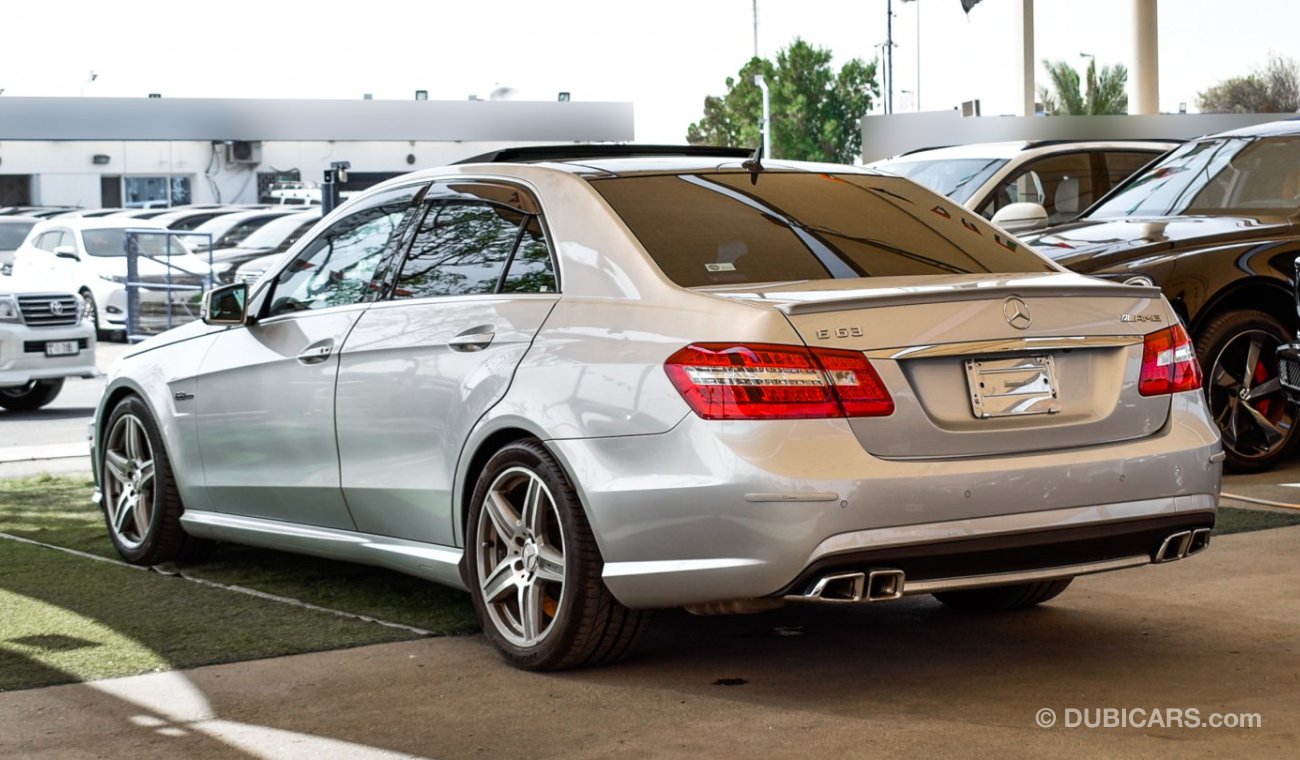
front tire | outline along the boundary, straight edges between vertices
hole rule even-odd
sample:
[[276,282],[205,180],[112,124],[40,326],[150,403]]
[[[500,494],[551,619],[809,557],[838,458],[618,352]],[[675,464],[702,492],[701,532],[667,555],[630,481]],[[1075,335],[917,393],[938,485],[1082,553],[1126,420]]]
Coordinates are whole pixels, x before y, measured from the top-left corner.
[[32,411],[45,406],[52,402],[60,393],[64,383],[63,378],[44,380],[34,380],[23,386],[4,388],[0,388],[0,406],[10,411]]
[[1226,467],[1238,472],[1255,472],[1270,469],[1292,450],[1296,440],[1296,407],[1287,400],[1281,385],[1276,350],[1278,346],[1290,342],[1289,332],[1281,322],[1269,314],[1254,310],[1239,310],[1216,315],[1202,330],[1196,340],[1196,353],[1205,371],[1205,390],[1209,409],[1222,435]]
[[947,607],[964,612],[977,613],[1006,611],[1032,607],[1054,598],[1062,593],[1072,582],[1072,578],[958,591],[940,592],[932,595]]
[[106,523],[111,541],[120,555],[130,564],[149,565],[198,556],[207,543],[188,535],[181,526],[180,518],[184,510],[160,433],[151,412],[142,400],[132,396],[119,401],[108,419],[98,461]]
[[625,656],[645,627],[649,613],[627,609],[613,598],[601,579],[603,563],[577,493],[559,465],[539,441],[525,440],[507,445],[489,460],[478,480],[469,508],[466,537],[468,580],[475,609],[486,636],[510,664],[526,670],[554,670],[607,663]]

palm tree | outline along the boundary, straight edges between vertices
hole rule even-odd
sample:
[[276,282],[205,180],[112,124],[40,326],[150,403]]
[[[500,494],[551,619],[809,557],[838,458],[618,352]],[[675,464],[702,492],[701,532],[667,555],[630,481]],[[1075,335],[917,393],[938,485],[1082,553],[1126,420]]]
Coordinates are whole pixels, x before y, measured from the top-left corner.
[[1121,64],[1103,67],[1098,74],[1095,59],[1090,61],[1085,77],[1085,86],[1081,88],[1079,72],[1064,61],[1043,61],[1052,85],[1052,90],[1042,85],[1038,85],[1038,94],[1047,115],[1094,115],[1127,114],[1128,101],[1126,92],[1127,68]]

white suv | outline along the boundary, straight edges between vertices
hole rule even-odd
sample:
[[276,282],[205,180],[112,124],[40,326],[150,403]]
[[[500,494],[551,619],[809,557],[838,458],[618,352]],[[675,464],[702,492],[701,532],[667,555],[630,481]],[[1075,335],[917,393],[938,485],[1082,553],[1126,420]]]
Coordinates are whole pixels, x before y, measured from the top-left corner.
[[875,168],[904,176],[950,198],[1015,234],[1073,221],[1106,192],[1177,144],[1161,141],[1020,141],[1014,142],[972,144],[916,151],[871,164]]
[[16,411],[34,410],[50,403],[60,393],[66,377],[94,377],[97,373],[94,360],[95,334],[92,323],[83,316],[83,300],[71,293],[27,292],[13,286],[11,277],[0,277],[0,408]]

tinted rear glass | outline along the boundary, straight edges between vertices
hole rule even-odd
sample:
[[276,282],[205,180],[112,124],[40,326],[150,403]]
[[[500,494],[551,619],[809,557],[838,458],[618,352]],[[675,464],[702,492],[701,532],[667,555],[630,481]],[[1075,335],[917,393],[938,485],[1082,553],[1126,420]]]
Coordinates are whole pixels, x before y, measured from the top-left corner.
[[748,172],[643,176],[592,180],[592,185],[617,212],[670,280],[687,287],[838,278],[1055,271],[1044,259],[951,202],[931,195],[905,180],[867,175],[767,172],[753,185]]
[[959,202],[964,203],[995,173],[1007,163],[1007,159],[987,158],[958,159],[903,160],[878,164],[877,168],[906,177]]

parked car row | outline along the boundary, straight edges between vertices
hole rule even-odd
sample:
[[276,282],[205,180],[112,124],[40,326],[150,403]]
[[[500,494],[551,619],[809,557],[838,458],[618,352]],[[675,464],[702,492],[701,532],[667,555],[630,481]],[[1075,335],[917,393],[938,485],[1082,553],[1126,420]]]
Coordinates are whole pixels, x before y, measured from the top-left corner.
[[[127,324],[127,239],[132,239],[138,262],[137,276],[140,310],[137,329],[147,334],[197,317],[198,297],[205,286],[232,280],[234,267],[252,258],[285,248],[320,218],[319,208],[296,206],[250,207],[236,206],[195,206],[169,209],[66,211],[41,219],[29,216],[0,215],[0,261],[5,271],[31,287],[70,291],[79,295],[99,335],[124,335]],[[243,245],[246,237],[258,235],[250,245]]]
[[1006,610],[1050,601],[1078,576],[1182,559],[1207,549],[1216,514],[1223,456],[1193,344],[1179,311],[1152,285],[1084,277],[1047,258],[963,206],[904,178],[863,168],[769,160],[728,149],[578,146],[504,151],[474,162],[406,174],[353,197],[301,236],[252,284],[238,280],[207,292],[201,318],[129,350],[108,380],[92,441],[98,496],[112,542],[127,561],[147,565],[195,555],[207,540],[221,539],[377,564],[468,590],[488,640],[516,667],[554,669],[610,662],[628,653],[655,607],[684,607],[699,613],[753,612],[788,604],[866,604],[926,593],[961,611]]

